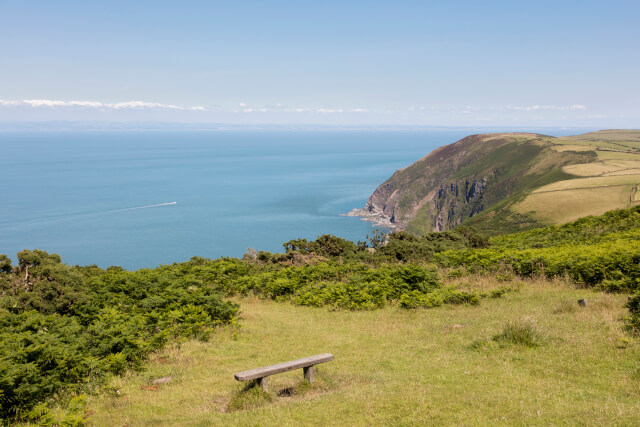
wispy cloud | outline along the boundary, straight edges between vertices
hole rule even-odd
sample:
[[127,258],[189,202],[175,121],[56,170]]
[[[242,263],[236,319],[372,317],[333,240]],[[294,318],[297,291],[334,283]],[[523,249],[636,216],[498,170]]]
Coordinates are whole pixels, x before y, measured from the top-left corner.
[[342,113],[344,111],[343,109],[327,108],[320,108],[316,110],[316,112],[324,114],[338,113]]
[[202,106],[189,106],[189,107],[170,104],[140,101],[132,101],[112,103],[105,103],[98,101],[81,101],[73,100],[69,101],[45,99],[27,99],[19,101],[13,100],[4,100],[0,99],[0,106],[9,107],[15,107],[26,106],[34,108],[84,108],[108,110],[142,110],[146,109],[165,110],[200,111],[206,111],[206,108]]
[[384,109],[334,105],[330,106],[317,106],[313,107],[287,106],[279,103],[266,105],[258,107],[246,102],[239,102],[235,107],[227,108],[220,106],[186,106],[153,102],[133,101],[109,103],[100,101],[43,99],[6,100],[0,99],[0,108],[68,109],[107,111],[165,110],[180,111],[206,111],[214,113],[247,113],[251,114],[270,113],[282,113],[328,115],[354,114],[361,115],[382,115],[409,114],[417,116],[428,116],[440,114],[451,114],[474,115],[485,113],[508,113],[514,115],[531,112],[558,112],[584,111],[588,108],[583,104],[561,105],[528,105],[520,106],[516,105],[488,106],[469,105],[451,106],[428,106],[422,105],[405,107],[395,106]]
[[537,105],[527,106],[521,107],[523,106],[508,106],[505,108],[509,110],[524,111],[537,111],[546,110],[565,111],[582,110],[586,110],[587,108],[586,106],[579,104],[576,104],[567,106],[543,105],[544,106]]

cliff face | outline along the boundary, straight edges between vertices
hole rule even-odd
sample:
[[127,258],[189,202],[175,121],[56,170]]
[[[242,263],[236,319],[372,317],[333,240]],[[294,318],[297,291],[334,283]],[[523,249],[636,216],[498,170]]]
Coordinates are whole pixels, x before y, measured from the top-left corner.
[[538,186],[555,176],[566,178],[561,169],[565,165],[593,161],[592,153],[559,152],[552,150],[549,138],[534,134],[486,134],[469,136],[455,143],[439,148],[408,167],[397,171],[394,175],[376,189],[369,198],[361,216],[376,218],[378,224],[384,225],[385,221],[393,228],[421,234],[425,232],[447,230],[483,213],[488,209],[527,189]]
[[477,179],[464,179],[434,188],[417,204],[411,210],[408,215],[404,210],[399,208],[399,199],[406,194],[396,189],[392,190],[391,184],[383,184],[371,195],[364,209],[373,214],[378,214],[389,219],[389,222],[399,229],[405,229],[409,221],[413,219],[421,208],[428,211],[433,220],[433,231],[443,231],[461,223],[467,218],[475,215],[484,209],[483,196],[487,186],[488,179],[484,177]]

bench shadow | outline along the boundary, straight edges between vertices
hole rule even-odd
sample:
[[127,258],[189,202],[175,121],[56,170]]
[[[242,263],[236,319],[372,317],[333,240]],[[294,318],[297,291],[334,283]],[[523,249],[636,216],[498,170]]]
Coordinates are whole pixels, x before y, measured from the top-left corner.
[[339,388],[339,381],[323,372],[316,372],[315,383],[310,383],[305,380],[301,380],[292,385],[281,388],[275,387],[268,392],[263,391],[260,385],[255,381],[249,381],[241,385],[232,394],[228,404],[222,412],[231,412],[257,408],[276,403],[278,398],[287,398],[294,399],[307,398]]
[[286,387],[288,388],[281,389],[281,390],[277,392],[277,396],[280,397],[288,397],[292,396],[295,392],[295,387]]

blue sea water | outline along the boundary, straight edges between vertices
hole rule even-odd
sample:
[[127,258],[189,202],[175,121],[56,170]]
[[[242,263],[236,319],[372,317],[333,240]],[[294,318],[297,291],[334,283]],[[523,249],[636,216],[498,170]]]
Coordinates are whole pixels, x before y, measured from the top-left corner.
[[[209,130],[121,131],[44,131],[0,132],[0,252],[13,257],[19,250],[36,248],[57,253],[69,264],[109,266],[118,265],[131,269],[184,261],[193,256],[212,258],[224,256],[240,257],[250,247],[260,250],[281,251],[283,242],[300,237],[312,239],[322,234],[333,234],[356,242],[372,232],[371,224],[352,217],[339,216],[355,208],[363,207],[369,195],[396,170],[410,164],[439,146],[453,142],[469,134],[488,130],[449,129],[444,130],[358,131],[353,130],[289,131],[262,130],[234,131]],[[563,135],[581,133],[575,130],[549,130],[545,132],[540,133]]]

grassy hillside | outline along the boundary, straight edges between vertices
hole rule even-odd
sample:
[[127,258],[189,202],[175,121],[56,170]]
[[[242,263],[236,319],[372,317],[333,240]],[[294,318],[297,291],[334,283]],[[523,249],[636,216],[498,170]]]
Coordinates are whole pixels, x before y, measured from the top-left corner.
[[365,209],[370,213],[385,216],[398,229],[403,229],[416,234],[449,229],[461,224],[472,225],[491,234],[511,232],[570,221],[586,215],[598,215],[608,210],[629,207],[638,203],[637,187],[640,182],[640,131],[625,131],[609,130],[562,138],[521,133],[474,135],[436,150],[408,167],[398,171],[372,194]]
[[[637,363],[640,353],[640,342],[628,339],[620,324],[625,297],[576,289],[563,281],[524,280],[519,291],[477,306],[460,306],[410,312],[392,307],[375,311],[334,311],[249,299],[236,300],[242,307],[241,327],[218,331],[209,343],[191,342],[155,355],[146,371],[113,380],[111,394],[89,399],[91,425],[412,425],[512,425],[535,424],[633,425],[640,416],[640,374]],[[247,392],[233,378],[234,372],[323,352],[333,352],[335,360],[320,367],[315,387],[304,386],[301,370],[270,377],[270,396]],[[510,322],[534,330],[532,346],[499,338]],[[475,275],[463,281],[468,290],[485,291],[503,285],[493,279]],[[153,389],[149,388],[152,379],[171,375],[172,382]],[[585,309],[576,304],[577,298],[587,298],[589,306]]]

